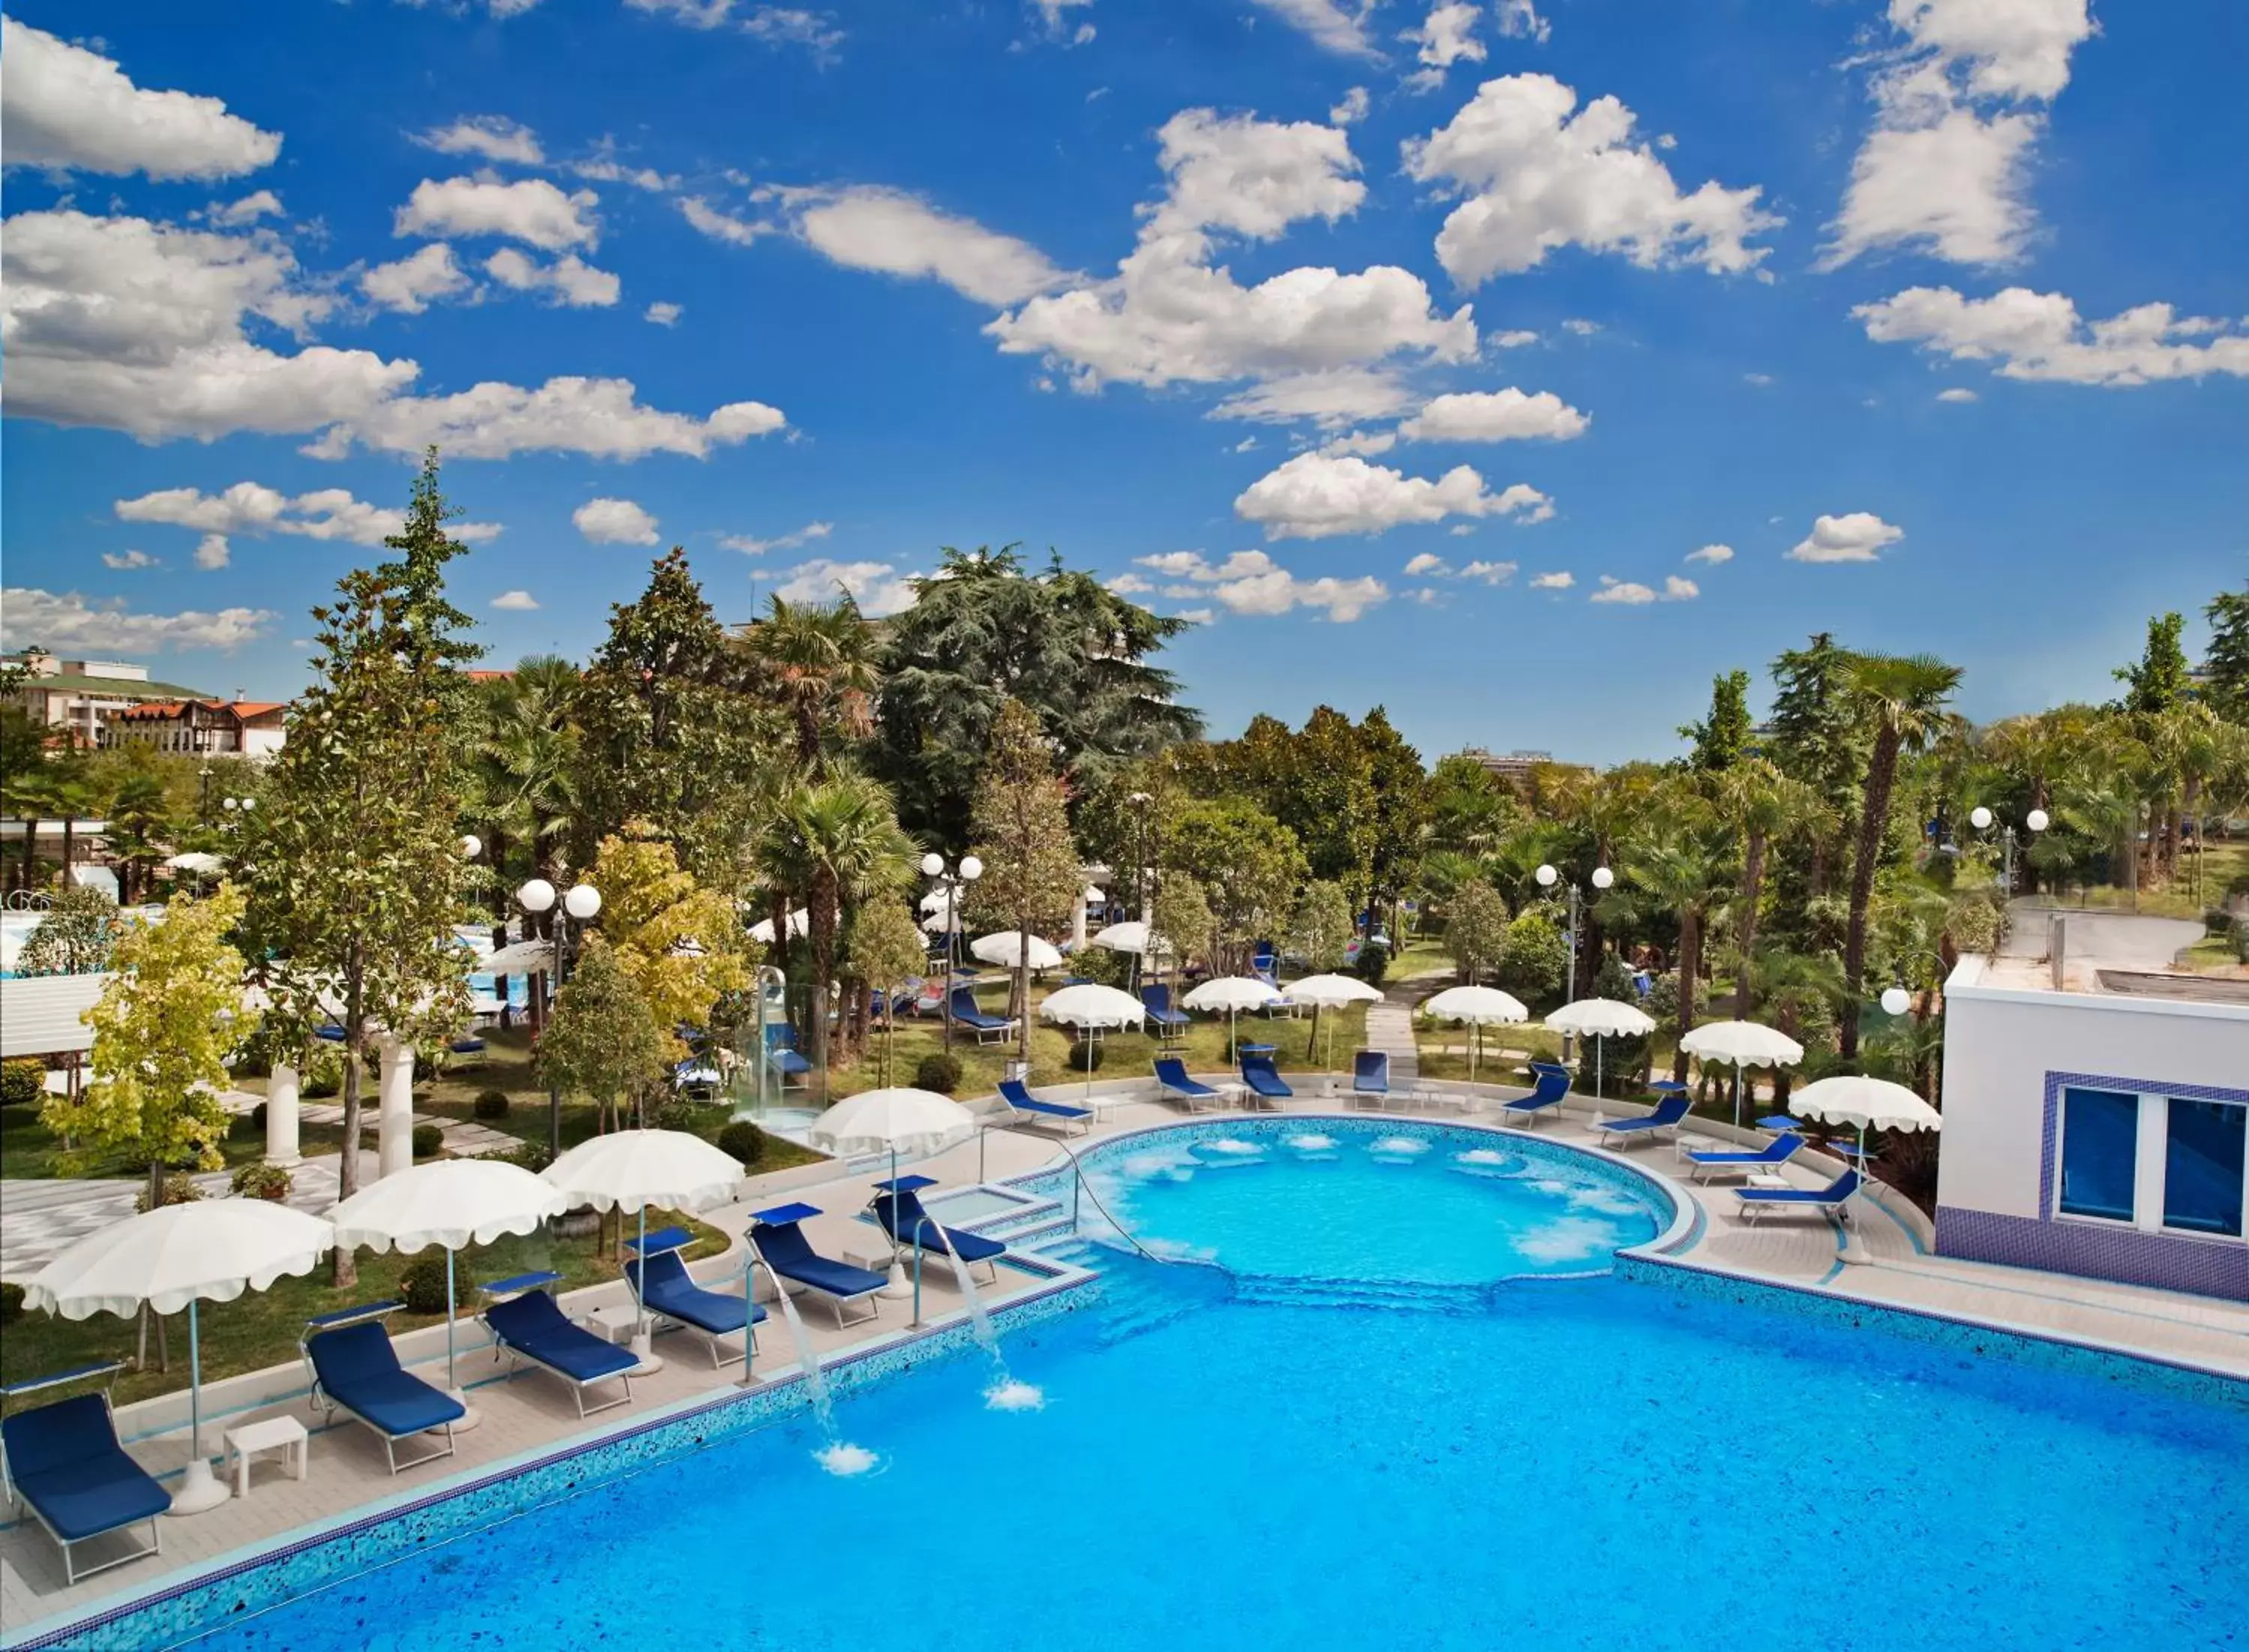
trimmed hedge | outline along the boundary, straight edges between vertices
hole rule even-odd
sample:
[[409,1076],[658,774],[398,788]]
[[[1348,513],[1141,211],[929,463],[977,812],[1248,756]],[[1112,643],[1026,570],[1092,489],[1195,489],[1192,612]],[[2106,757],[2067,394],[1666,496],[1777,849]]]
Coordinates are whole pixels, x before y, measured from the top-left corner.
[[962,1077],[962,1066],[959,1059],[946,1052],[938,1052],[923,1056],[917,1067],[914,1080],[915,1087],[950,1095],[957,1089]]

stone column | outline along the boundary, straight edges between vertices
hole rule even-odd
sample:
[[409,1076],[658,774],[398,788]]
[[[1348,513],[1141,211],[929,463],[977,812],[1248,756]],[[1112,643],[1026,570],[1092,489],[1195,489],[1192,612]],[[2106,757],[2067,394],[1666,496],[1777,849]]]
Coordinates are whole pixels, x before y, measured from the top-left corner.
[[1073,908],[1073,953],[1083,949],[1088,940],[1088,907],[1085,896],[1086,885],[1081,881],[1078,895]]
[[379,1088],[379,1176],[383,1176],[410,1168],[414,1161],[411,1143],[412,1119],[413,1048],[410,1045],[386,1037],[381,1044]]
[[299,1164],[299,1106],[300,1076],[295,1066],[278,1062],[272,1068],[266,1101],[266,1159],[271,1163],[285,1168]]

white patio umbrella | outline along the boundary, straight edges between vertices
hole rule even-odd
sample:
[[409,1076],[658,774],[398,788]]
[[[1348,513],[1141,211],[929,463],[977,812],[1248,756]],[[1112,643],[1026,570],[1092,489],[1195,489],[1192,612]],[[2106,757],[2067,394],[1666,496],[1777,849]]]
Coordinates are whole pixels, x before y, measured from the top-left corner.
[[[1840,1075],[1814,1081],[1792,1094],[1789,1105],[1797,1114],[1827,1123],[1855,1127],[1858,1134],[1860,1189],[1865,1183],[1865,1140],[1867,1129],[1940,1130],[1943,1115],[1908,1087],[1884,1080],[1861,1075]],[[1840,1259],[1853,1264],[1871,1262],[1854,1218]]]
[[[1040,1006],[1040,1018],[1086,1033],[1144,1025],[1146,1015],[1145,1006],[1136,996],[1101,984],[1086,983],[1063,988],[1049,995]],[[1092,1069],[1090,1055],[1086,1067],[1086,1094],[1090,1099]]]
[[1014,930],[982,936],[970,943],[970,954],[983,962],[1012,969],[1023,960],[1032,970],[1044,970],[1059,967],[1063,961],[1061,953],[1053,944],[1035,936],[1027,936]]
[[[585,1203],[598,1211],[638,1212],[642,1241],[646,1237],[646,1209],[650,1205],[698,1211],[732,1201],[745,1173],[742,1164],[701,1138],[682,1131],[643,1128],[621,1130],[594,1137],[565,1153],[540,1174],[574,1203]],[[631,1347],[647,1370],[661,1369],[662,1361],[655,1354],[644,1308]],[[746,1266],[744,1289],[746,1302],[751,1286]]]
[[1280,991],[1269,984],[1252,977],[1219,977],[1203,982],[1186,993],[1180,1001],[1186,1009],[1216,1012],[1222,1010],[1228,1016],[1228,1048],[1230,1054],[1235,1051],[1235,1017],[1240,1011],[1261,1009],[1281,999]]
[[[1310,976],[1290,984],[1283,991],[1283,997],[1290,1002],[1309,1005],[1316,1009],[1340,1008],[1353,1003],[1378,1001],[1383,997],[1379,990],[1356,977],[1330,973]],[[1308,1036],[1307,1056],[1318,1031],[1317,1012],[1314,1027]],[[1330,1045],[1331,1055],[1332,1030],[1330,1026]]]
[[924,917],[919,927],[926,933],[935,935],[951,931],[957,934],[964,929],[958,914],[940,911]]
[[162,864],[167,868],[200,877],[215,874],[224,868],[225,861],[222,856],[204,852],[186,852],[168,857]]
[[[886,1151],[890,1156],[891,1182],[898,1181],[898,1155],[934,1153],[968,1139],[977,1129],[976,1117],[952,1098],[931,1091],[901,1086],[863,1092],[833,1104],[814,1121],[807,1134],[811,1146],[838,1156]],[[920,1246],[915,1245],[915,1275],[910,1293],[894,1246],[890,1281],[882,1294],[891,1297],[913,1296],[913,1322],[919,1324]]]
[[[801,938],[808,933],[808,909],[798,908],[789,913],[787,921],[788,936],[792,938]],[[775,938],[774,924],[770,916],[750,926],[748,933],[752,938],[763,944],[771,945]]]
[[554,972],[555,963],[554,943],[547,941],[527,938],[495,949],[478,959],[471,959],[469,973],[499,976],[523,976]]
[[[430,1161],[395,1173],[340,1203],[331,1212],[337,1243],[350,1249],[364,1245],[379,1254],[391,1249],[408,1255],[437,1244],[445,1251],[447,1285],[447,1389],[465,1405],[455,1373],[456,1287],[454,1253],[471,1244],[488,1244],[505,1234],[528,1235],[548,1218],[561,1215],[570,1202],[559,1188],[518,1165],[478,1158]],[[472,1409],[453,1426],[457,1430],[474,1426],[478,1418]]]
[[1637,1006],[1613,999],[1594,997],[1573,1001],[1546,1016],[1544,1025],[1551,1030],[1594,1038],[1596,1045],[1596,1086],[1592,1118],[1596,1126],[1599,1121],[1604,1075],[1605,1038],[1609,1036],[1633,1037],[1652,1034],[1657,1025],[1654,1019]]
[[[1092,943],[1111,950],[1131,954],[1145,954],[1152,950],[1149,926],[1145,922],[1134,920],[1108,925],[1090,937]],[[1161,943],[1159,938],[1154,946],[1160,949]]]
[[1803,1059],[1803,1045],[1784,1033],[1763,1025],[1739,1019],[1705,1023],[1690,1030],[1680,1041],[1681,1048],[1702,1061],[1729,1063],[1734,1066],[1734,1125],[1738,1129],[1742,1122],[1743,1070],[1747,1066],[1793,1066]]
[[89,1234],[58,1254],[25,1286],[24,1305],[75,1321],[101,1312],[127,1317],[147,1306],[161,1315],[189,1310],[191,1413],[189,1460],[170,1512],[183,1515],[203,1511],[226,1500],[229,1490],[212,1473],[200,1444],[199,1301],[232,1301],[249,1291],[264,1291],[281,1277],[307,1274],[334,1245],[334,1230],[329,1222],[276,1203],[242,1196],[162,1206]]
[[1476,1029],[1472,1040],[1470,1082],[1475,1080],[1482,1025],[1522,1023],[1530,1019],[1527,1008],[1511,995],[1496,988],[1476,985],[1451,987],[1434,995],[1420,1005],[1421,1014],[1439,1019],[1462,1023]]

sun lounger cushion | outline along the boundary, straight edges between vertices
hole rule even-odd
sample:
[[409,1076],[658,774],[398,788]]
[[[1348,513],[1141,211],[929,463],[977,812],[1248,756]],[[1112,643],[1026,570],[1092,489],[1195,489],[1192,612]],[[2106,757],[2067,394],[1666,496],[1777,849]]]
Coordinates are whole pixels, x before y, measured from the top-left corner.
[[1005,1244],[962,1230],[942,1227],[926,1215],[917,1195],[910,1192],[902,1194],[877,1194],[874,1206],[878,1223],[897,1244],[918,1244],[925,1251],[956,1255],[965,1262],[975,1263],[994,1259],[1007,1252]]
[[1094,1117],[1091,1109],[1043,1100],[1033,1096],[1023,1081],[1017,1080],[1001,1080],[999,1089],[1001,1098],[1016,1111],[1059,1121],[1083,1122]]
[[1826,1188],[1818,1189],[1744,1189],[1737,1191],[1737,1197],[1745,1203],[1764,1204],[1839,1205],[1847,1201],[1858,1186],[1859,1177],[1855,1170],[1846,1170]]
[[1805,1137],[1792,1134],[1780,1135],[1757,1151],[1726,1150],[1691,1151],[1686,1155],[1690,1162],[1701,1168],[1745,1168],[1782,1163],[1787,1161],[1805,1146]]
[[849,1299],[864,1295],[884,1287],[887,1282],[885,1275],[819,1255],[812,1247],[799,1223],[759,1224],[754,1231],[759,1250],[774,1272],[833,1297]]
[[751,1307],[739,1294],[711,1291],[695,1284],[677,1252],[666,1252],[623,1265],[626,1274],[646,1308],[714,1336],[740,1332],[749,1324],[764,1320],[765,1309]]
[[1294,1092],[1278,1074],[1270,1057],[1244,1057],[1241,1069],[1244,1083],[1258,1095],[1276,1099],[1292,1098]]
[[1220,1093],[1213,1087],[1193,1080],[1187,1074],[1183,1062],[1176,1059],[1164,1059],[1155,1062],[1155,1073],[1163,1090],[1198,1098],[1216,1097]]
[[456,1422],[466,1414],[464,1404],[402,1369],[390,1339],[378,1322],[367,1320],[315,1334],[305,1345],[320,1387],[328,1398],[391,1437],[400,1437]]
[[1355,1091],[1386,1093],[1389,1091],[1387,1054],[1383,1052],[1362,1051],[1357,1053],[1354,1062],[1353,1087]]
[[64,1542],[74,1542],[163,1513],[171,1505],[169,1493],[120,1447],[105,1399],[96,1394],[83,1395],[15,1415],[0,1422],[10,1483]]
[[1643,1117],[1601,1121],[1597,1128],[1606,1134],[1636,1134],[1675,1127],[1686,1117],[1691,1104],[1690,1097],[1675,1093],[1664,1096],[1652,1113]]
[[506,1347],[583,1383],[631,1372],[639,1362],[636,1355],[570,1322],[550,1293],[536,1290],[490,1306],[483,1316],[496,1338]]

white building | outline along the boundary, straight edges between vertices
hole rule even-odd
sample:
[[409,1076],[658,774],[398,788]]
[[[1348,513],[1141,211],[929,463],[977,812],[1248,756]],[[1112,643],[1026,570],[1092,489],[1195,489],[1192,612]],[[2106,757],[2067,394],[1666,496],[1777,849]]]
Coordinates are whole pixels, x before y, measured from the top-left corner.
[[100,744],[112,718],[132,707],[153,700],[184,700],[202,697],[198,690],[153,680],[146,667],[118,661],[59,659],[50,654],[28,652],[0,657],[0,667],[21,668],[27,675],[12,696],[44,727],[66,733],[74,743],[90,748]]
[[2068,961],[2065,938],[2063,958],[1965,957],[1947,984],[1942,1144],[1936,1231],[1940,1253],[2249,1301],[2249,981]]

